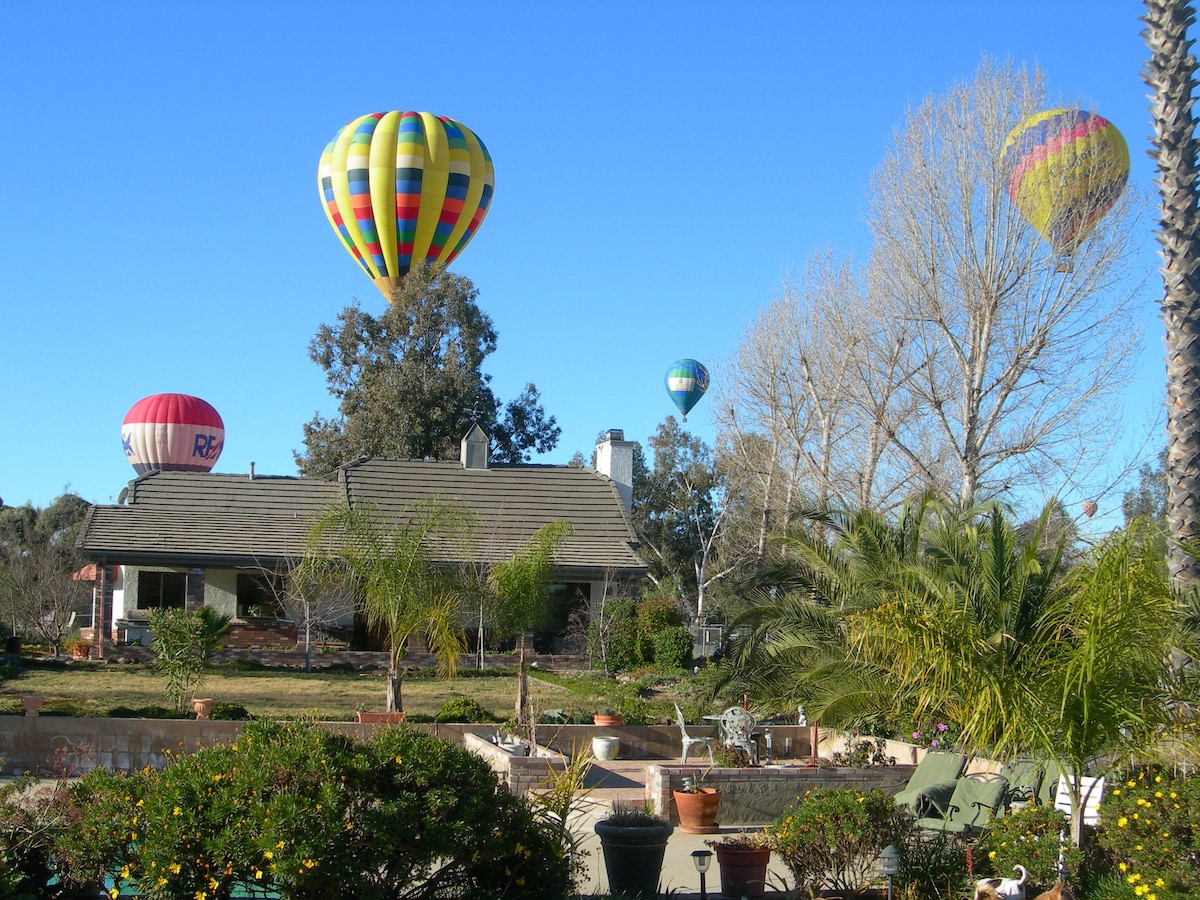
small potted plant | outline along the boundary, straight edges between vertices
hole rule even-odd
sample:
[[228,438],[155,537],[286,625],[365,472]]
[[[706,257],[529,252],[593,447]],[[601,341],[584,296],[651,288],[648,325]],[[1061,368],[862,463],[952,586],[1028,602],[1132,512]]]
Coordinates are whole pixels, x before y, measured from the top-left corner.
[[593,723],[598,726],[609,727],[617,727],[623,725],[623,716],[615,709],[611,707],[606,707],[597,711],[593,716]]
[[725,897],[754,898],[764,896],[771,851],[770,837],[764,832],[741,831],[706,843],[714,849],[720,869],[721,892]]
[[671,791],[679,819],[681,832],[691,834],[701,834],[714,833],[718,830],[717,817],[721,794],[719,789],[701,785],[703,776],[683,776],[680,790]]
[[70,638],[63,642],[63,648],[71,658],[79,660],[87,659],[91,656],[92,642],[79,638]]
[[674,829],[668,820],[654,813],[645,805],[627,805],[617,801],[604,817],[595,823],[594,828],[600,840],[608,882],[608,892],[612,895],[644,898],[650,900],[658,896],[658,885],[667,842]]

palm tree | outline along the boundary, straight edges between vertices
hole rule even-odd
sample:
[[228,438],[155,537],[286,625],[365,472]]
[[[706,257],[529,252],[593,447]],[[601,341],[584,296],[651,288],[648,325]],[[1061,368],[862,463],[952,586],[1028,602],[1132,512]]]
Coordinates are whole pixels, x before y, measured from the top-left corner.
[[525,660],[526,633],[544,613],[546,605],[546,588],[551,571],[554,554],[574,531],[571,523],[564,520],[555,520],[539,528],[524,545],[507,559],[495,564],[488,579],[497,601],[497,626],[502,632],[519,634],[519,669],[516,714],[518,725],[528,724],[532,730]]
[[[310,591],[349,590],[355,594],[368,627],[384,635],[389,656],[386,712],[402,710],[402,660],[410,640],[420,633],[438,660],[439,674],[452,678],[465,644],[463,633],[465,591],[455,578],[454,568],[437,565],[431,554],[435,547],[464,549],[469,545],[470,523],[468,515],[458,507],[438,501],[424,501],[415,505],[406,518],[393,525],[385,522],[378,510],[337,505],[326,510],[311,528],[305,554],[299,566],[298,578]],[[449,554],[460,560],[465,558],[461,552]]]
[[934,506],[930,495],[904,503],[894,520],[867,509],[845,510],[830,506],[802,511],[795,516],[801,524],[779,539],[771,561],[756,577],[756,585],[730,629],[743,634],[733,645],[732,659],[736,675],[760,702],[780,708],[803,706],[813,718],[831,726],[857,727],[877,720],[906,705],[881,668],[851,652],[848,626],[855,616],[882,603],[895,579],[918,558]]
[[[791,542],[798,589],[777,602],[758,598],[743,621],[752,628],[735,658],[757,697],[805,699],[827,725],[851,725],[881,712],[894,720],[910,714],[915,722],[941,716],[962,726],[962,749],[996,758],[1034,752],[1057,760],[1079,776],[1117,751],[1150,747],[1172,723],[1177,697],[1171,694],[1170,651],[1178,634],[1179,608],[1155,564],[1150,542],[1135,528],[1114,534],[1068,569],[1067,532],[1060,527],[1058,505],[1051,501],[1034,524],[1017,528],[1001,506],[965,509],[927,504],[891,525],[870,513],[823,517],[836,525],[829,545],[811,539]],[[1070,788],[1077,813],[1080,788],[1077,779]]]
[[1157,238],[1161,246],[1164,293],[1161,308],[1166,328],[1167,360],[1167,458],[1169,547],[1168,564],[1173,586],[1178,590],[1200,587],[1200,566],[1186,545],[1200,537],[1200,344],[1196,339],[1200,326],[1200,233],[1197,205],[1200,200],[1197,166],[1196,118],[1192,110],[1197,64],[1187,32],[1196,19],[1191,3],[1183,0],[1146,0],[1145,37],[1151,56],[1144,69],[1145,81],[1152,90],[1153,145],[1157,161],[1161,216]]

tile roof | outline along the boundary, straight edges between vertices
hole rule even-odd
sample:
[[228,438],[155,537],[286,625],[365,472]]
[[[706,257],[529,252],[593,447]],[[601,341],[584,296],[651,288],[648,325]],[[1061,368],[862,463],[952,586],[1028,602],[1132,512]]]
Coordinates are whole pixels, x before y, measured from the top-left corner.
[[590,469],[571,466],[516,465],[469,469],[454,461],[370,459],[348,463],[324,478],[255,476],[207,473],[153,472],[132,481],[126,505],[91,507],[79,543],[88,557],[112,563],[180,565],[264,565],[300,557],[311,522],[330,505],[344,502],[377,508],[386,520],[402,521],[418,501],[431,498],[460,503],[474,516],[476,553],[483,563],[506,558],[543,525],[558,518],[570,521],[575,529],[554,558],[559,575],[595,574],[599,570],[641,574],[646,568],[636,552],[636,540],[612,482]]

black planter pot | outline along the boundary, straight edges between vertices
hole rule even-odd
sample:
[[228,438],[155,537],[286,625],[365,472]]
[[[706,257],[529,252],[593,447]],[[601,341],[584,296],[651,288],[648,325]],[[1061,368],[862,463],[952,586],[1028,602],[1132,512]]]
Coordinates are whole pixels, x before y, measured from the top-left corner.
[[594,829],[600,838],[608,882],[608,892],[613,895],[624,895],[652,900],[658,896],[658,884],[667,841],[673,830],[672,824],[629,827],[597,822]]

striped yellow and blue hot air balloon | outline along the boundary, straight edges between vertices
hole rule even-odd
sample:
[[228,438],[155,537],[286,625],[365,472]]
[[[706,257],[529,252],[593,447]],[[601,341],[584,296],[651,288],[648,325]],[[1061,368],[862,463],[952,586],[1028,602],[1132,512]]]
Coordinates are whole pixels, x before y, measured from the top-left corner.
[[1016,127],[1006,139],[1002,156],[1009,197],[1021,214],[1047,241],[1056,255],[1069,256],[1117,200],[1128,178],[1130,162],[1127,145],[1117,128],[1101,116],[1079,109],[1054,109],[1037,113]]
[[412,266],[424,263],[448,265],[471,240],[488,211],[494,188],[494,166],[485,145],[472,131],[456,121],[429,113],[392,111],[361,116],[342,126],[321,155],[318,172],[318,190],[328,221],[354,259],[388,300]]
[[708,388],[710,379],[709,374],[704,365],[694,359],[686,358],[675,361],[668,369],[665,376],[666,388],[672,399],[681,412],[684,423],[688,413],[704,395]]

